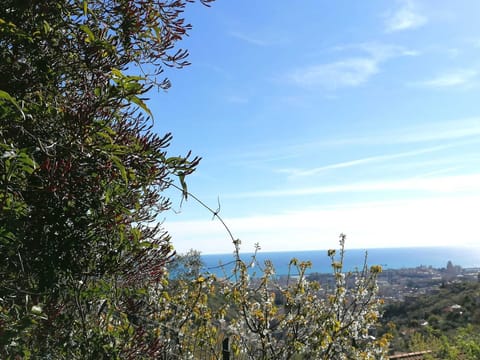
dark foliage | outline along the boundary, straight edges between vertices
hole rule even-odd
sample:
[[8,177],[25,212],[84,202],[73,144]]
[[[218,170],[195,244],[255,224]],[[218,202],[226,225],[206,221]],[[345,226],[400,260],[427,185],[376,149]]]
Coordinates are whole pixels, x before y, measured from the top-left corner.
[[[170,202],[162,194],[176,177],[185,189],[185,176],[192,173],[200,160],[189,155],[169,157],[166,152],[172,135],[159,136],[152,132],[151,114],[145,103],[145,95],[153,85],[165,89],[171,86],[166,78],[157,79],[165,67],[182,67],[188,64],[186,51],[176,49],[175,45],[191,27],[180,17],[187,1],[28,1],[6,0],[0,7],[0,254],[0,357],[5,358],[35,354],[53,358],[98,358],[104,356],[120,357],[130,353],[135,358],[153,355],[158,344],[142,321],[130,322],[147,284],[159,281],[172,254],[169,236],[155,222],[159,214],[169,208]],[[113,331],[101,315],[126,326]],[[152,73],[142,71],[146,64]]]

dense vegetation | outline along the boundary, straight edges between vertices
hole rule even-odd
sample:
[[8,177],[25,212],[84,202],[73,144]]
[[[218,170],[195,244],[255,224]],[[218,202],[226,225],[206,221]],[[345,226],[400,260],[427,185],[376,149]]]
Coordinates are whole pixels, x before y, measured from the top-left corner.
[[417,297],[408,298],[401,302],[390,304],[385,307],[382,321],[388,329],[388,323],[395,324],[394,328],[390,330],[394,336],[391,344],[392,348],[398,351],[412,351],[429,350],[433,351],[432,357],[442,359],[480,359],[480,283],[470,282],[452,282],[440,287],[438,291]]
[[[382,358],[388,338],[371,339],[367,332],[378,320],[379,300],[376,296],[378,267],[364,268],[353,274],[343,274],[343,249],[345,237],[341,236],[339,255],[329,250],[335,282],[329,292],[322,292],[321,284],[307,281],[305,275],[309,263],[291,260],[292,276],[284,285],[277,284],[271,263],[257,264],[263,269],[256,278],[250,276],[249,265],[239,259],[240,240],[232,238],[236,258],[234,271],[225,280],[190,270],[170,280],[167,265],[176,261],[169,236],[157,223],[157,216],[171,207],[169,199],[164,197],[165,189],[173,185],[188,196],[185,178],[195,170],[200,160],[189,156],[171,156],[166,152],[172,136],[152,133],[151,114],[145,101],[151,87],[166,89],[171,85],[162,75],[163,67],[184,67],[188,53],[175,47],[190,28],[180,16],[188,1],[96,0],[87,1],[5,0],[0,8],[0,210],[0,358],[5,359],[155,359],[220,358],[226,352],[252,359],[362,359]],[[221,343],[227,337],[229,349],[222,350]]]
[[[165,5],[141,1],[3,1],[0,10],[0,207],[0,251],[3,258],[0,264],[1,344],[0,357],[7,358],[20,354],[27,358],[33,353],[52,358],[96,358],[107,356],[141,357],[155,353],[156,346],[147,318],[152,306],[146,298],[148,286],[163,279],[165,265],[172,253],[168,235],[155,222],[158,214],[171,206],[162,193],[176,177],[184,184],[184,178],[196,168],[198,158],[168,156],[166,151],[172,136],[152,134],[149,113],[142,96],[154,85],[167,89],[169,81],[155,79],[162,72],[162,64],[181,67],[185,64],[185,52],[172,50],[175,42],[183,37],[188,28],[179,17],[185,3],[177,2]],[[129,68],[140,68],[145,64],[154,65],[153,74],[125,75]]]

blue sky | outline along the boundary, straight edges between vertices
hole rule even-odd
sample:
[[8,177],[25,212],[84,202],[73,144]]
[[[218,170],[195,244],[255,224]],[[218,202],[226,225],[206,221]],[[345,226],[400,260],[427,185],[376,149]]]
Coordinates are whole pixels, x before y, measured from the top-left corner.
[[[336,247],[339,233],[347,233],[347,247],[356,248],[440,245],[480,245],[480,179],[480,26],[478,22],[480,2],[476,0],[345,1],[219,0],[209,9],[194,3],[184,15],[193,26],[190,37],[180,45],[189,49],[191,66],[180,71],[166,70],[174,86],[168,92],[152,93],[149,104],[155,116],[155,129],[160,133],[173,132],[174,139],[170,152],[175,155],[191,150],[203,159],[197,171],[188,181],[190,190],[214,209],[221,202],[221,214],[236,237],[242,240],[242,249],[249,252],[257,241],[264,251],[314,250]],[[190,200],[179,209],[179,195],[172,194],[175,211],[165,213],[164,226],[172,234],[174,246],[181,252],[193,248],[206,253],[230,253],[233,249],[225,230],[202,207]]]

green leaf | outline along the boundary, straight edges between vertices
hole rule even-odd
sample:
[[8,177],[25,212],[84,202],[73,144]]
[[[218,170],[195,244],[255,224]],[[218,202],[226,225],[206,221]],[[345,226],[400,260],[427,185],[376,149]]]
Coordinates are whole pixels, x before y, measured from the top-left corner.
[[26,118],[25,115],[22,109],[14,98],[8,93],[2,90],[0,90],[0,100],[6,100],[13,104],[20,112],[25,121]]
[[187,185],[185,181],[185,175],[184,173],[180,173],[178,176],[182,188],[183,196],[186,200],[188,198],[188,194]]
[[123,78],[124,77],[123,73],[119,70],[115,68],[114,67],[111,71],[113,75],[119,78]]
[[21,162],[22,166],[22,170],[28,173],[28,174],[32,174],[35,170],[37,166],[36,162],[29,156],[24,152],[21,152],[18,157],[18,160]]
[[83,2],[83,8],[84,16],[87,16],[88,10],[88,2],[89,1],[85,0]]
[[48,22],[44,21],[43,22],[43,27],[44,31],[46,34],[50,33],[52,29],[51,28],[51,27]]
[[4,228],[0,228],[0,239],[4,240],[4,242],[8,242],[16,240],[15,239],[15,235],[12,233],[8,231]]
[[132,96],[128,99],[137,105],[152,117],[153,117],[153,115],[151,111],[148,107],[144,102],[143,100],[138,97],[134,95],[135,96]]
[[81,25],[80,28],[83,31],[87,34],[88,38],[88,42],[93,42],[95,39],[95,37],[93,33],[89,27],[85,25]]
[[99,131],[98,133],[97,131],[97,135],[101,136],[102,137],[107,140],[110,144],[113,144],[114,142],[111,136],[108,134],[104,132]]
[[132,228],[131,231],[131,233],[135,242],[138,242],[140,239],[142,234],[140,230],[137,228]]
[[108,187],[105,192],[104,197],[105,204],[109,204],[110,202],[111,197],[112,193],[112,191],[111,187]]
[[111,158],[117,168],[120,172],[122,177],[126,184],[127,182],[128,184],[128,178],[125,166],[122,164],[121,159],[114,155],[112,155]]

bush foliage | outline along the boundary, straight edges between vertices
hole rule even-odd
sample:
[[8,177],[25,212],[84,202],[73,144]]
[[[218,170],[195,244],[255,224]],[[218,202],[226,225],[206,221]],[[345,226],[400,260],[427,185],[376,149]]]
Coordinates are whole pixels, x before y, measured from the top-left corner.
[[[157,217],[171,206],[163,191],[177,181],[184,196],[188,194],[184,178],[195,170],[200,159],[189,156],[171,156],[166,153],[172,135],[159,136],[152,131],[151,113],[146,104],[146,94],[153,87],[167,89],[171,84],[162,75],[165,66],[180,68],[187,65],[187,52],[175,47],[191,27],[182,20],[182,12],[188,1],[99,0],[67,1],[49,1],[5,0],[0,8],[0,208],[0,357],[7,359],[28,358],[63,359],[155,359],[220,358],[226,352],[252,359],[310,358],[341,359],[381,357],[387,339],[369,339],[367,330],[377,321],[379,300],[375,297],[377,268],[363,269],[354,275],[354,285],[350,288],[342,271],[343,237],[340,260],[330,253],[336,283],[332,292],[322,294],[320,284],[306,281],[305,274],[308,263],[292,261],[291,267],[299,273],[283,287],[275,283],[274,268],[268,262],[259,278],[249,277],[248,266],[237,256],[234,274],[223,280],[193,271],[182,277],[169,279],[166,266],[174,258],[169,236],[157,223]],[[222,350],[220,344],[226,337],[231,349]],[[282,297],[283,303],[277,305],[275,295]]]

